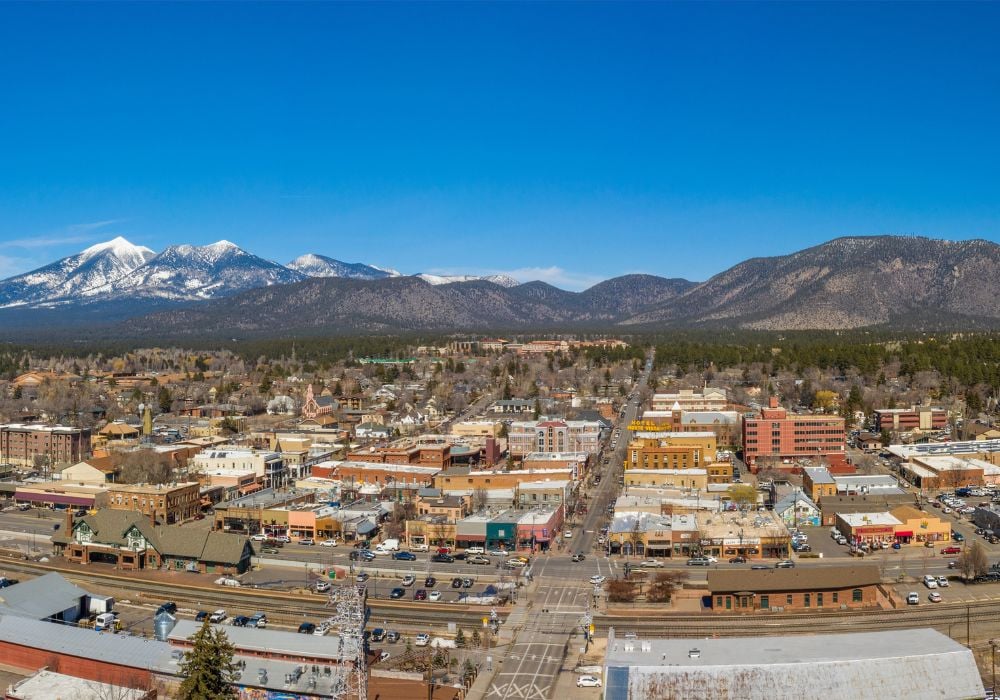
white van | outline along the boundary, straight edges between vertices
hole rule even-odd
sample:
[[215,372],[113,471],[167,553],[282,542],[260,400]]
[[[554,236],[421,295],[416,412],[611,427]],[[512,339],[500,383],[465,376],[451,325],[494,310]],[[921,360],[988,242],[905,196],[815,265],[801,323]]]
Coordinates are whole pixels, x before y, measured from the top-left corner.
[[377,554],[386,554],[394,551],[398,551],[399,547],[399,539],[387,539],[377,545],[374,551]]

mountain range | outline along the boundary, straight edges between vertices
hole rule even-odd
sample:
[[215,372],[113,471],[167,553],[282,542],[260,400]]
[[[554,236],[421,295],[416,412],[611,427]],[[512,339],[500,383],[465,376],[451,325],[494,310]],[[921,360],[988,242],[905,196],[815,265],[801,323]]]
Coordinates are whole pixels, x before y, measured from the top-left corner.
[[947,241],[918,237],[876,236],[841,238],[788,255],[748,259],[702,282],[632,274],[610,279],[581,292],[568,292],[539,281],[520,284],[508,277],[402,275],[397,271],[310,254],[283,265],[255,256],[224,240],[208,246],[173,245],[158,254],[118,238],[25,274],[0,281],[0,322],[10,328],[42,323],[49,326],[114,322],[116,334],[179,337],[198,334],[232,336],[374,332],[576,328],[642,331],[669,328],[740,328],[766,330],[863,328],[1000,327],[1000,245],[983,240]]

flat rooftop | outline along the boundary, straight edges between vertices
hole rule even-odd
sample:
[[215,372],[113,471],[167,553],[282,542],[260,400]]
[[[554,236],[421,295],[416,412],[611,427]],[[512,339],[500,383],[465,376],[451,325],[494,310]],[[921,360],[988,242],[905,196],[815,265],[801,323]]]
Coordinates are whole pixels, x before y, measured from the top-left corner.
[[860,513],[838,514],[840,518],[852,527],[877,526],[885,526],[898,525],[902,524],[900,520],[888,512],[870,512],[868,513]]

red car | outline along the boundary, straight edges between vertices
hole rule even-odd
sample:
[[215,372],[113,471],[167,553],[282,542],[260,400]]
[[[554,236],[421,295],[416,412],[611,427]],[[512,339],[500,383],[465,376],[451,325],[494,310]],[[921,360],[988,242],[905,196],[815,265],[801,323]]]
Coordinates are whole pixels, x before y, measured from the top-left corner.
[[941,550],[941,555],[956,555],[961,554],[962,550],[961,547],[955,546],[948,546]]

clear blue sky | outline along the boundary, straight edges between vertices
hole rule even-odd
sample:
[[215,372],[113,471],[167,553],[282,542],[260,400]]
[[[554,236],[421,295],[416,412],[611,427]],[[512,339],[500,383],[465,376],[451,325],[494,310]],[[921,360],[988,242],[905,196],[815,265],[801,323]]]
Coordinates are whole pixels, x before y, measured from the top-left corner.
[[149,4],[0,4],[0,274],[17,273],[118,234],[157,250],[171,243],[207,243],[224,238],[281,263],[307,251],[406,271],[513,272],[522,279],[541,278],[571,289],[630,271],[703,279],[746,257],[786,253],[842,235],[893,233],[1000,240],[1000,3],[576,4],[552,4]]

